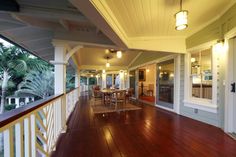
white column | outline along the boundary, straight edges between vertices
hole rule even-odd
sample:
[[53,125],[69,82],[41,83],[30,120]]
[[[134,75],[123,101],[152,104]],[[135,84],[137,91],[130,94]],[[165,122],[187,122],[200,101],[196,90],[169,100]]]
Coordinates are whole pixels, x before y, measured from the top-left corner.
[[20,98],[14,98],[15,100],[16,108],[19,108],[20,104]]
[[29,102],[29,97],[26,97],[25,100],[25,104],[28,104]]
[[11,98],[9,96],[8,100],[8,104],[11,104]]
[[89,91],[89,78],[91,77],[87,77],[87,82],[86,91]]
[[75,88],[78,88],[80,83],[80,77],[77,71],[75,74]]
[[115,85],[114,80],[114,74],[112,74],[112,87],[116,86]]
[[120,79],[119,89],[125,89],[125,77],[124,72],[122,69],[119,73]]
[[[55,42],[53,43],[55,52],[54,53],[54,61],[51,62],[54,64],[54,93],[55,95],[60,94],[65,94],[66,92],[66,66],[67,62],[66,59],[66,55],[67,51],[66,44],[57,42]],[[61,122],[60,126],[64,127],[61,129],[66,130],[66,112],[68,108],[66,101],[66,96],[62,97],[61,116],[60,120]]]
[[54,94],[61,94],[66,93],[66,65],[65,61],[66,53],[66,45],[57,43],[53,43],[55,49],[54,58],[54,63],[55,71],[54,76],[55,82]]
[[139,96],[139,71],[137,68],[135,71],[135,97],[138,98]]
[[32,102],[34,102],[34,97],[31,97]]
[[106,73],[102,73],[102,89],[106,88]]

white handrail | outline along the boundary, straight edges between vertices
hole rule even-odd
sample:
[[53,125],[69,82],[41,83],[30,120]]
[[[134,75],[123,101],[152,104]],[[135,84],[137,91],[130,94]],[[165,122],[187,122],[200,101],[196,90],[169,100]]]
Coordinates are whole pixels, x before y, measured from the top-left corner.
[[75,106],[77,101],[79,100],[79,89],[77,88],[72,91],[53,100],[48,102],[44,105],[26,114],[4,126],[0,130],[1,137],[3,138],[3,152],[0,152],[0,156],[9,157],[32,157],[41,156],[45,157],[50,156],[51,152],[55,149],[55,145],[61,132],[62,132],[65,127],[65,121],[67,121]]

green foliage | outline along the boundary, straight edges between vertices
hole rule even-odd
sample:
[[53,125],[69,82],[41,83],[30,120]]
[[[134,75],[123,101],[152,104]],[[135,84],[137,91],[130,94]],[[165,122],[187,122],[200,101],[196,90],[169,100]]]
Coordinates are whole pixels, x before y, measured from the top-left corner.
[[67,72],[66,79],[66,89],[67,91],[71,89],[75,88],[75,76],[71,74],[68,74]]
[[16,108],[16,104],[7,104],[9,105],[5,105],[4,107],[6,111],[9,111]]
[[46,97],[54,94],[54,74],[50,70],[39,72],[41,71],[33,71],[33,70],[26,74],[26,75],[23,81],[18,85],[18,89],[16,92],[16,94],[25,93],[32,94],[41,98],[45,98]]
[[2,85],[4,77],[3,72],[7,72],[8,76],[8,81],[6,86],[7,86],[7,95],[12,94],[17,90],[17,85],[21,82],[22,82],[25,75],[29,72],[33,70],[36,71],[43,71],[50,70],[54,67],[53,66],[41,59],[37,57],[35,57],[26,51],[18,47],[14,46],[6,47],[1,43],[0,44],[0,86],[3,87]]
[[89,78],[89,85],[95,85],[96,83],[96,78],[92,77],[94,78]]
[[87,78],[83,76],[81,76],[80,79],[80,83],[83,84],[87,85]]

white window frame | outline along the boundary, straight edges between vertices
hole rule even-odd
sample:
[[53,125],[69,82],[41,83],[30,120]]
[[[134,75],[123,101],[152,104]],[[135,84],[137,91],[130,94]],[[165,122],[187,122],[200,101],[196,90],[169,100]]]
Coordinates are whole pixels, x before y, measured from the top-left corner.
[[[218,112],[217,97],[217,77],[218,79],[217,72],[217,55],[214,53],[212,48],[216,41],[213,41],[208,43],[192,48],[187,50],[187,54],[185,56],[185,83],[184,102],[184,106],[190,107],[192,108],[201,110],[209,112],[216,113]],[[196,98],[192,97],[192,85],[190,77],[191,75],[191,54],[195,52],[199,52],[207,49],[211,49],[212,51],[212,98],[211,100],[202,98]]]

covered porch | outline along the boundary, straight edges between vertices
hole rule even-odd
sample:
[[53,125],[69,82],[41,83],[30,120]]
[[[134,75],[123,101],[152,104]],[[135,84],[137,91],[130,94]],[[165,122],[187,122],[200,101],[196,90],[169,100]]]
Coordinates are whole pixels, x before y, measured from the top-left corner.
[[[189,156],[193,157],[206,156],[213,157],[236,156],[236,92],[235,88],[236,72],[236,2],[232,0],[221,0],[214,2],[209,0],[189,1],[182,1],[148,0],[142,1],[122,0],[118,1],[112,0],[99,1],[95,0],[53,0],[49,1],[33,0],[11,0],[10,4],[4,2],[0,10],[0,37],[28,51],[53,65],[54,83],[54,95],[42,100],[33,102],[13,110],[0,115],[0,131],[3,141],[3,151],[1,155],[5,157],[42,157],[51,156],[55,157],[126,156],[130,157],[157,156]],[[184,11],[182,7],[189,11],[186,29],[178,31],[173,15],[179,11]],[[74,76],[74,86],[71,90],[66,88],[66,78],[69,74]]]

